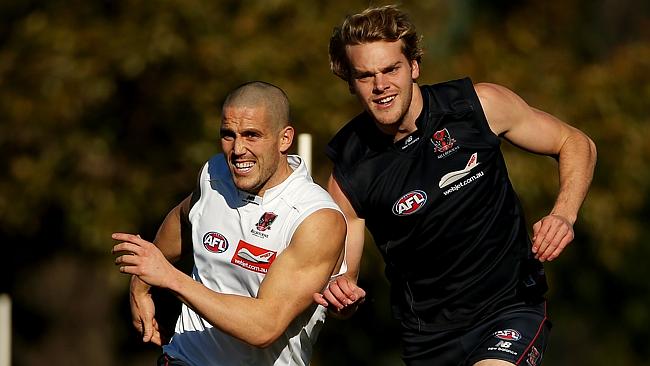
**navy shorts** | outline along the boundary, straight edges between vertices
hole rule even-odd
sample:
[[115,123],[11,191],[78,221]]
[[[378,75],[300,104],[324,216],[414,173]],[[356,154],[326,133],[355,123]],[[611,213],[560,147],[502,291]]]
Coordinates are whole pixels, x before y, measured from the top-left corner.
[[157,362],[157,366],[189,366],[189,364],[177,359],[175,359],[171,357],[165,353],[164,353],[158,358]]
[[516,365],[533,366],[541,365],[551,326],[546,313],[546,302],[534,305],[522,304],[507,309],[493,316],[487,318],[471,328],[437,332],[402,330],[403,353],[402,357],[407,366],[470,366],[479,361],[486,359],[495,359],[507,361]]

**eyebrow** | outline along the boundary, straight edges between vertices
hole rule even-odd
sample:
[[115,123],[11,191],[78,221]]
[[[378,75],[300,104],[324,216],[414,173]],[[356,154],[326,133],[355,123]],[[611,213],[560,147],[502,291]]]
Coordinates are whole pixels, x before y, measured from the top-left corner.
[[[356,69],[355,70],[354,68],[352,73],[354,77],[360,77],[371,76],[376,74],[370,71],[364,71]],[[382,73],[386,73],[386,72],[399,66],[402,64],[402,61],[398,61],[394,63],[384,67],[380,69],[381,74]]]
[[[250,127],[244,129],[240,131],[239,132],[240,135],[244,135],[252,133],[259,134],[263,134],[263,131],[258,128]],[[237,134],[234,130],[229,128],[221,127],[220,130],[220,135],[224,135],[225,134],[230,135]]]

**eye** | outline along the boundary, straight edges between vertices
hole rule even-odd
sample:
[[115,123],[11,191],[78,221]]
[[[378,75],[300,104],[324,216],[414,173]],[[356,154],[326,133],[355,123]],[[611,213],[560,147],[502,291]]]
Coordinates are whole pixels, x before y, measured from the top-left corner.
[[234,132],[229,130],[221,130],[220,133],[221,139],[226,141],[230,141],[234,140],[235,136]]
[[388,74],[392,75],[396,74],[399,68],[398,66],[394,66],[396,67],[391,67],[387,69],[385,73]]
[[246,131],[242,133],[242,137],[247,139],[250,140],[254,140],[258,139],[263,135],[257,131]]
[[355,79],[360,82],[365,82],[370,81],[373,75],[369,73],[362,73],[355,75]]

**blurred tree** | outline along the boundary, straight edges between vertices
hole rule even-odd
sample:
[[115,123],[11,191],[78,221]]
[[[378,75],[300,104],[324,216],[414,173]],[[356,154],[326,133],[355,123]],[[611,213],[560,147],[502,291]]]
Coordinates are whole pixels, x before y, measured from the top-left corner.
[[[333,27],[347,14],[366,8],[368,1],[332,2],[325,1],[255,0],[73,1],[0,1],[0,170],[0,238],[10,253],[1,273],[0,290],[14,296],[14,364],[151,364],[158,350],[141,344],[128,323],[127,279],[112,268],[110,233],[116,230],[134,231],[150,239],[169,208],[192,190],[200,165],[217,150],[220,104],[227,91],[247,80],[261,79],[282,86],[290,96],[296,129],[314,134],[314,176],[322,184],[331,169],[322,152],[329,138],[360,109],[344,83],[329,73],[326,47]],[[641,0],[492,1],[457,0],[403,3],[422,33],[425,50],[422,84],[468,75],[476,81],[500,82],[518,92],[530,103],[555,114],[591,134],[600,149],[597,175],[577,226],[577,240],[560,259],[547,265],[551,282],[550,303],[555,326],[547,356],[548,364],[600,365],[621,364],[650,364],[650,287],[647,283],[650,233],[646,223],[650,215],[648,163],[650,154],[647,104],[650,99],[650,4]],[[316,347],[315,365],[344,364],[392,365],[400,362],[395,324],[390,320],[382,260],[368,241],[361,281],[369,291],[368,303],[350,321],[328,321]],[[554,161],[519,152],[504,144],[512,179],[522,198],[531,223],[550,209],[557,185]]]

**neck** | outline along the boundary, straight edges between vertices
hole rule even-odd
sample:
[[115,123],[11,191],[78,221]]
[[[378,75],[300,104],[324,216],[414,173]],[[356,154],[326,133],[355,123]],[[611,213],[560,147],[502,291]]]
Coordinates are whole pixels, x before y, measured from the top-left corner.
[[289,164],[286,156],[283,156],[277,168],[277,169],[273,175],[256,194],[261,197],[263,197],[266,190],[270,189],[283,183],[293,172],[293,170]]
[[385,125],[376,124],[383,133],[393,136],[393,141],[395,142],[416,131],[417,129],[416,121],[420,114],[423,108],[423,98],[418,84],[414,82],[412,88],[411,102],[408,109],[399,121],[394,124],[389,126]]

